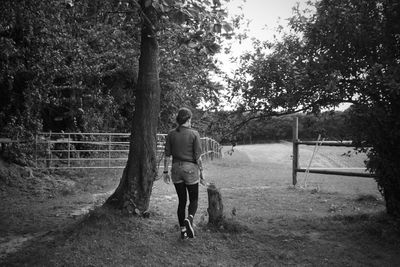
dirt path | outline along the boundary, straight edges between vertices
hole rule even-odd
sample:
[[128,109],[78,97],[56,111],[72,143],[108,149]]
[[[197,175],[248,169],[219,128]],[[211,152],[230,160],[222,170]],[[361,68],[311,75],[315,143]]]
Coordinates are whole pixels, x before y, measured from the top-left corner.
[[[21,175],[20,167],[9,165],[7,171],[1,168],[0,191],[0,203],[2,203],[2,207],[0,211],[0,261],[10,253],[14,253],[23,248],[28,244],[44,237],[49,238],[52,234],[65,228],[73,224],[83,215],[89,212],[94,206],[102,203],[112,192],[120,177],[120,171],[111,170],[101,171],[94,170],[90,172],[86,173],[79,171],[63,172],[50,174],[46,173],[38,173],[29,177]],[[7,179],[11,181],[7,183],[1,183]],[[5,172],[9,176],[4,176]]]
[[[85,199],[77,199],[71,203],[75,203],[76,204],[72,207],[65,202],[59,202],[56,204],[49,203],[43,207],[37,215],[42,217],[36,221],[37,227],[30,227],[35,223],[34,219],[30,224],[28,216],[20,218],[20,221],[13,221],[14,225],[11,227],[14,229],[19,225],[20,229],[8,231],[6,229],[2,229],[2,235],[0,238],[0,261],[9,254],[18,252],[18,251],[29,243],[44,237],[51,238],[52,233],[64,227],[74,223],[80,217],[88,213],[98,205],[100,205],[113,191],[112,191],[87,195]],[[36,207],[37,209],[37,203],[32,202]]]

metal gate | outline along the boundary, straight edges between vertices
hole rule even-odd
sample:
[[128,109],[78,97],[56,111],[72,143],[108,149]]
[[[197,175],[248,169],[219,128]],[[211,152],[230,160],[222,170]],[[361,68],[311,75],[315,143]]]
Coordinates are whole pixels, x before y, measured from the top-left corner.
[[[124,168],[128,158],[130,142],[130,133],[56,133],[48,132],[37,134],[35,140],[35,158],[36,168],[61,169],[120,168]],[[203,154],[202,159],[212,159],[221,157],[221,147],[217,141],[204,136],[201,140]],[[157,146],[156,155],[159,168],[163,161],[165,140],[166,134],[157,134]]]

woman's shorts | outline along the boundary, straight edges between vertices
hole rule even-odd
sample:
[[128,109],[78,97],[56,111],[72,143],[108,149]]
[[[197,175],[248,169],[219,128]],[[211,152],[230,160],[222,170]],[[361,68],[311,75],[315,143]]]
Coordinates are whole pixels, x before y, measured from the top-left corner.
[[189,162],[177,162],[172,164],[171,174],[171,178],[173,183],[180,183],[184,182],[185,184],[190,185],[195,184],[199,182],[199,169],[197,164]]

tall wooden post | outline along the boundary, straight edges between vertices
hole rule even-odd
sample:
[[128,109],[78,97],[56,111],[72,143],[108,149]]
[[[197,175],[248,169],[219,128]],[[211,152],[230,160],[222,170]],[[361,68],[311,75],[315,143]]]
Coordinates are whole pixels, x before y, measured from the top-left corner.
[[209,138],[206,138],[206,158],[208,161],[210,157],[209,152]]
[[211,160],[214,160],[214,143],[212,139],[210,139],[210,142],[211,154],[210,153]]
[[35,134],[35,165],[37,169],[38,167],[38,134]]
[[50,168],[52,163],[51,164],[52,160],[52,153],[51,148],[52,150],[51,132],[50,131],[48,142],[47,140],[46,155],[46,167],[49,168]]
[[70,133],[68,133],[68,167],[70,167],[71,163],[71,144]]
[[293,145],[293,149],[292,168],[292,181],[293,185],[296,185],[297,183],[297,178],[298,160],[298,117],[295,117],[293,121],[293,140],[292,138]]
[[112,137],[110,133],[108,140],[108,165],[109,169],[111,165],[111,145]]

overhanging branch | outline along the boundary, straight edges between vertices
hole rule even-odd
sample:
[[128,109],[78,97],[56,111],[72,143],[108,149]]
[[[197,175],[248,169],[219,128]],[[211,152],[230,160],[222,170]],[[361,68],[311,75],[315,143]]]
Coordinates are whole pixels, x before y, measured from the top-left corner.
[[[241,122],[235,125],[232,131],[224,136],[224,137],[235,134],[236,133],[244,126],[251,121],[258,119],[267,118],[273,117],[273,116],[277,117],[294,114],[298,113],[303,111],[312,110],[316,107],[333,105],[343,103],[350,103],[354,104],[358,103],[357,101],[350,99],[332,99],[328,101],[322,100],[318,100],[304,107],[293,110],[289,110],[281,112],[271,111],[264,113],[258,114],[247,118]],[[242,113],[247,111],[241,111]]]

